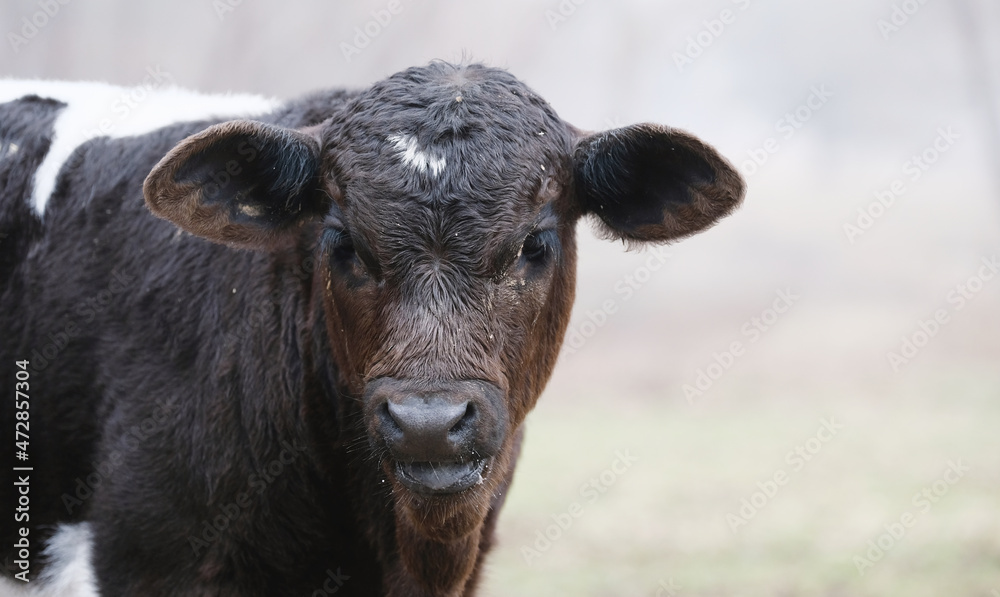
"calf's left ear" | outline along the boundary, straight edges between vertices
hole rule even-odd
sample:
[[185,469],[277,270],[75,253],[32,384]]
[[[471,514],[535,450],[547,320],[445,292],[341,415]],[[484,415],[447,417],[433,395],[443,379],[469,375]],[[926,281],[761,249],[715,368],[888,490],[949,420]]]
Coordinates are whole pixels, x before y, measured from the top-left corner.
[[662,242],[682,238],[707,228],[736,208],[745,195],[745,183],[735,169],[713,148],[688,133],[653,124],[640,124],[585,136],[579,140],[574,155],[574,182],[577,200],[585,213],[598,216],[610,237],[642,242]]
[[234,247],[265,250],[284,245],[294,237],[299,224],[309,218],[321,215],[328,207],[328,196],[319,190],[320,144],[314,137],[299,131],[252,121],[231,121],[212,126],[181,141],[157,164],[146,178],[143,189],[147,205],[154,214],[197,236]]

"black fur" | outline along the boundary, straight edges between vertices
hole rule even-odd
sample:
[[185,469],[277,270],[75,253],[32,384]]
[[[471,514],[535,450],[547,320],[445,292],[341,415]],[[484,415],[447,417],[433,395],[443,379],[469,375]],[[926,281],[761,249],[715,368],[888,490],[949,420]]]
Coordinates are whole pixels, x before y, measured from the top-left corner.
[[[21,144],[16,160],[0,154],[0,230],[9,235],[0,245],[0,389],[14,389],[15,360],[31,359],[31,540],[36,578],[42,542],[60,522],[89,521],[94,533],[94,564],[103,595],[309,596],[345,574],[337,595],[412,597],[473,595],[517,458],[522,424],[553,368],[573,300],[576,220],[593,211],[619,236],[657,242],[692,233],[733,208],[743,194],[742,182],[721,157],[688,135],[651,127],[618,142],[580,137],[543,100],[506,72],[477,65],[434,64],[405,71],[360,92],[324,91],[296,100],[257,121],[179,123],[139,137],[89,140],[67,161],[42,219],[28,205],[31,175],[44,156],[61,104],[33,97],[0,105],[0,140]],[[480,485],[456,495],[429,497],[402,488],[393,475],[393,456],[372,428],[365,390],[370,380],[396,378],[440,388],[455,380],[473,380],[502,392],[505,436]],[[407,135],[448,164],[436,177],[402,164],[392,135]],[[5,514],[0,539],[8,557],[18,526]],[[0,511],[11,513],[16,496],[7,482],[0,489]],[[246,146],[258,154],[219,179]],[[4,429],[13,429],[10,401],[2,408]],[[16,463],[6,441],[4,466]],[[686,214],[693,205],[713,217]]]

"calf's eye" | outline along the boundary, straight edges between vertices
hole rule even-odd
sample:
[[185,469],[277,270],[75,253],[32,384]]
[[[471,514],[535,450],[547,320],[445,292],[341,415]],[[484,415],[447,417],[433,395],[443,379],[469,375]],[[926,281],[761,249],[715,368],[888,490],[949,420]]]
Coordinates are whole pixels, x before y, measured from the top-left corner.
[[346,273],[361,275],[365,273],[363,265],[356,252],[352,238],[345,230],[337,228],[328,228],[323,232],[322,241],[323,250],[330,260],[331,265]]
[[535,230],[527,236],[522,246],[520,254],[522,260],[526,263],[534,265],[543,265],[547,263],[555,251],[558,241],[557,236],[554,230]]

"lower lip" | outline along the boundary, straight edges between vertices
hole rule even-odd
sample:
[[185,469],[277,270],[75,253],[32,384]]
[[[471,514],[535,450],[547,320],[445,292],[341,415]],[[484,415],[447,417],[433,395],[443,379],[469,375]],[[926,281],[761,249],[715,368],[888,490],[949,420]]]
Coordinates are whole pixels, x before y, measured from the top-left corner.
[[435,463],[427,462],[405,463],[396,463],[395,470],[397,479],[407,488],[417,493],[436,495],[457,493],[470,488],[483,482],[483,474],[487,465],[487,460],[477,460],[472,462],[460,463]]

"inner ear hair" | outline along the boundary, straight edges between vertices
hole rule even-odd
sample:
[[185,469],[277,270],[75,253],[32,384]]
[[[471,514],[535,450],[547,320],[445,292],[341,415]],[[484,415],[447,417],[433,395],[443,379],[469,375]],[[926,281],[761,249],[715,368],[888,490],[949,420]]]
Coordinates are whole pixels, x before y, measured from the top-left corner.
[[577,198],[583,211],[598,217],[604,236],[630,241],[647,242],[665,242],[685,237],[707,228],[736,208],[745,194],[745,184],[733,166],[712,147],[686,132],[654,124],[640,124],[586,136],[578,144],[574,157],[574,177]]
[[315,135],[253,121],[231,121],[212,126],[180,142],[153,169],[143,185],[147,204],[153,213],[200,237],[235,247],[260,249],[273,247],[289,240],[296,228],[307,219],[322,214],[330,199],[322,190],[318,179],[320,147]]

